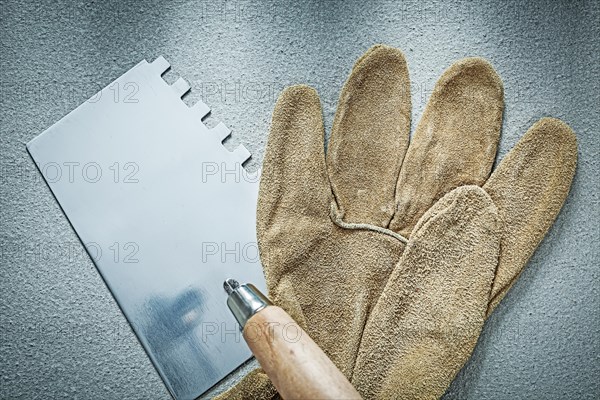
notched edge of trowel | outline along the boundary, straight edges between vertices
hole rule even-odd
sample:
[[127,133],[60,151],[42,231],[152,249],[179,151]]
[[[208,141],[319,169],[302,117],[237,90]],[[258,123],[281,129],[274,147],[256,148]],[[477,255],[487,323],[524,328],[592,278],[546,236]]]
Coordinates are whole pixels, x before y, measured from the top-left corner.
[[[240,164],[244,168],[243,164],[251,158],[251,153],[243,144],[239,144],[232,152],[223,146],[223,141],[231,135],[231,130],[223,122],[219,122],[214,128],[208,128],[202,120],[210,114],[211,110],[209,106],[200,99],[194,105],[188,108],[198,116],[198,122],[222,145],[224,150],[228,152],[235,162]],[[170,85],[176,96],[180,99],[192,89],[189,84],[184,78],[179,77],[174,83]],[[163,74],[171,68],[170,63],[162,56],[160,56],[149,64],[155,73],[162,77]]]

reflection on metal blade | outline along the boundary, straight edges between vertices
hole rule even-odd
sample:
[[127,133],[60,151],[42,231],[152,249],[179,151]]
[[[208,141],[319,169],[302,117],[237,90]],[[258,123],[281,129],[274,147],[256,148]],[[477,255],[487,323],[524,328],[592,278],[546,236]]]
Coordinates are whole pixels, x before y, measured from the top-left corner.
[[29,143],[27,148],[171,393],[177,399],[195,399],[248,359],[251,355],[226,304],[222,286],[224,279],[234,276],[244,282],[253,282],[262,290],[266,290],[259,260],[255,232],[255,212],[259,173],[248,173],[241,165],[250,155],[242,146],[231,153],[220,144],[230,132],[223,124],[209,130],[200,120],[210,111],[202,101],[190,109],[179,98],[190,89],[183,79],[170,86],[160,76],[170,65],[161,57],[149,64],[144,60]]

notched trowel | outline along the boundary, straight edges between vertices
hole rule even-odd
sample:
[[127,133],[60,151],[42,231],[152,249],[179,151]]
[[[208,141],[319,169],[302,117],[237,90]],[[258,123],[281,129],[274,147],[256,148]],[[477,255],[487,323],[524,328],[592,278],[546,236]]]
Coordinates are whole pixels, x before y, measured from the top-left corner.
[[166,60],[161,57],[151,63],[141,62],[29,143],[28,150],[172,395],[177,399],[192,399],[198,397],[249,358],[251,354],[240,334],[238,326],[223,300],[222,282],[232,275],[266,290],[256,244],[255,223],[259,173],[248,173],[242,165],[251,155],[242,145],[231,153],[221,145],[230,132],[223,123],[209,130],[201,121],[210,110],[201,100],[190,109],[180,98],[191,88],[182,78],[169,86],[160,76],[170,67]]

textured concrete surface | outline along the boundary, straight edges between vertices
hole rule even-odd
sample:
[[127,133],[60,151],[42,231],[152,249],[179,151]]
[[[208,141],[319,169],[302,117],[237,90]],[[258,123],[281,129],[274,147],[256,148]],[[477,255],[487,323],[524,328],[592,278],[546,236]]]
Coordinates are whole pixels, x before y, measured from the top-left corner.
[[[255,154],[251,166],[257,167],[262,159],[272,106],[280,89],[289,84],[310,83],[322,94],[326,122],[330,128],[338,93],[355,59],[376,42],[400,47],[406,54],[413,84],[413,116],[416,122],[439,74],[453,61],[464,56],[484,56],[494,64],[505,84],[506,111],[499,157],[506,153],[533,122],[544,115],[560,117],[573,127],[579,138],[579,165],[572,191],[559,218],[516,285],[486,325],[474,355],[446,394],[446,399],[594,399],[600,397],[599,210],[599,193],[600,9],[598,1],[482,1],[475,4],[467,1],[267,2],[257,0],[145,2],[137,1],[34,2],[1,0],[0,5],[0,164],[0,274],[0,398],[166,399],[170,397],[102,281],[25,151],[24,144],[143,58],[166,57],[174,67],[167,80],[182,76],[191,81],[194,91],[185,101],[203,98],[214,110],[209,124],[223,119],[235,132],[227,147],[243,142]],[[215,390],[229,387],[243,373],[237,373]]]

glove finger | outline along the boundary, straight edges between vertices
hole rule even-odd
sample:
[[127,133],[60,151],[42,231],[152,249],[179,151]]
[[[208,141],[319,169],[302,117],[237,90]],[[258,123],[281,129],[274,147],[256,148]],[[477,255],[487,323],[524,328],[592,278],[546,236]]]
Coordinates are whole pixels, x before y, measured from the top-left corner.
[[[326,173],[324,149],[324,130],[320,100],[315,90],[307,86],[293,86],[284,90],[277,101],[273,114],[271,128],[262,169],[257,212],[257,232],[261,256],[269,289],[279,278],[270,265],[281,268],[281,263],[272,259],[279,257],[289,260],[290,252],[302,252],[301,246],[314,241],[315,237],[332,225],[329,215],[332,201],[331,189]],[[290,248],[290,242],[296,245]]]
[[488,298],[499,251],[498,213],[490,197],[479,186],[465,186],[456,189],[445,196],[426,213],[415,228],[405,251],[393,272],[366,325],[351,381],[364,398],[436,399],[441,396],[472,352],[484,322]]
[[255,369],[247,375],[238,383],[233,387],[225,392],[215,397],[214,400],[275,400],[278,393],[269,379],[262,369]]
[[368,223],[386,228],[393,214],[395,186],[402,161],[409,142],[411,105],[410,96],[410,84],[406,62],[400,50],[385,46],[379,45],[371,48],[357,61],[341,93],[328,148],[327,161],[331,183],[338,205],[346,222]]
[[503,228],[501,253],[490,299],[489,313],[491,313],[510,288],[555,220],[568,194],[575,171],[577,160],[577,143],[575,134],[567,124],[555,118],[543,118],[531,127],[523,137],[502,161],[484,186],[498,208],[503,221]]
[[445,71],[438,81],[414,134],[400,172],[396,190],[396,211],[389,228],[405,236],[409,234],[421,216],[439,199],[454,188],[464,185],[482,185],[489,176],[495,157],[501,128],[503,107],[503,89],[501,80],[488,62],[480,58],[467,58],[457,62]]

